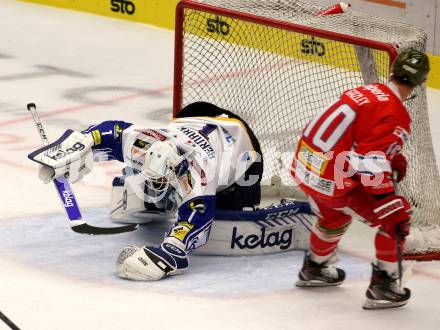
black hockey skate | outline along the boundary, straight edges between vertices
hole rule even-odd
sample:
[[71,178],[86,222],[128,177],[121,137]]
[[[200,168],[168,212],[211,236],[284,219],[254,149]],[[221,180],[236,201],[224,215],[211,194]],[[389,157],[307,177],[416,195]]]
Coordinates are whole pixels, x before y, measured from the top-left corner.
[[310,259],[310,256],[306,253],[304,261],[303,266],[298,276],[299,280],[296,282],[296,286],[301,287],[321,287],[338,286],[344,281],[345,277],[345,273],[342,269],[329,265],[325,263],[319,264]]
[[398,283],[398,279],[391,276],[385,271],[380,269],[374,264],[372,264],[373,270],[370,286],[366,292],[367,299],[363,306],[363,308],[368,310],[375,309],[394,308],[404,306],[409,300],[411,293],[409,289],[400,287]]

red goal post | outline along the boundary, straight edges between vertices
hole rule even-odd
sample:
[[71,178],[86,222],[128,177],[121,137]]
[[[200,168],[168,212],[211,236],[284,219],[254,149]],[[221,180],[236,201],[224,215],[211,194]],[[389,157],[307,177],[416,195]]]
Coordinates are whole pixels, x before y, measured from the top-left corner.
[[[174,89],[173,111],[175,115],[187,104],[198,101],[207,101],[237,113],[248,122],[260,141],[265,159],[264,183],[269,184],[280,181],[281,187],[291,188],[295,185],[288,171],[299,133],[312,117],[346,90],[367,83],[387,81],[391,64],[400,50],[413,47],[425,52],[427,35],[423,31],[404,22],[390,21],[356,12],[324,16],[319,14],[324,8],[296,0],[259,1],[255,0],[181,0],[176,10]],[[425,87],[416,89],[416,98],[406,103],[414,123],[410,140],[404,151],[410,162],[408,176],[400,187],[400,192],[409,199],[414,208],[414,230],[418,236],[417,242],[408,244],[407,254],[420,258],[430,253],[429,259],[440,258],[440,241],[432,241],[440,221],[440,204],[436,196],[440,191],[440,182],[431,140]]]

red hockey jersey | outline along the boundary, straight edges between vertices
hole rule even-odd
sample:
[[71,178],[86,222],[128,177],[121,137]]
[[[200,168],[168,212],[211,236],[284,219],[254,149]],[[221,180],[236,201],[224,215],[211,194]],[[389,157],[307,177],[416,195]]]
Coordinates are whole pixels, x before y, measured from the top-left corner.
[[366,85],[344,92],[340,99],[311,120],[304,130],[297,147],[291,169],[291,173],[303,190],[314,195],[337,197],[344,195],[352,189],[360,184],[364,185],[367,190],[373,194],[391,193],[394,189],[391,173],[391,159],[402,150],[403,146],[409,135],[411,119],[399,96],[396,85],[390,83],[389,85],[379,84]]

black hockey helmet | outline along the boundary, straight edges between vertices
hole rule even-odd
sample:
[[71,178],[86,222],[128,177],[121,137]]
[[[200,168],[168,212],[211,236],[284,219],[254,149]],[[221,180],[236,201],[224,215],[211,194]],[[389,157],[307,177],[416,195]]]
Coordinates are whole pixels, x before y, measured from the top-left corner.
[[424,53],[412,48],[410,48],[400,53],[393,64],[392,69],[392,78],[403,84],[415,87],[421,84],[426,81],[430,68],[429,60],[428,56]]

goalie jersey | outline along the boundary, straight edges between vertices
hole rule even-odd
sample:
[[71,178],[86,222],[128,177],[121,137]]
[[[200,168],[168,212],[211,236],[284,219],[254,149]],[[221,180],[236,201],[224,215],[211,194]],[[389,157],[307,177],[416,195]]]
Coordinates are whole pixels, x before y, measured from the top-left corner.
[[352,189],[361,184],[372,194],[382,194],[394,191],[390,162],[402,149],[410,134],[410,117],[400,98],[396,87],[392,82],[387,85],[381,84],[366,85],[344,92],[340,99],[310,121],[302,133],[301,139],[298,143],[291,169],[291,173],[306,192],[326,197],[335,197],[342,196]]
[[104,159],[111,160],[115,159],[125,163],[140,173],[149,146],[156,141],[172,141],[186,157],[189,163],[193,180],[198,183],[191,189],[185,189],[188,193],[184,200],[202,194],[212,195],[229,186],[242,176],[247,169],[257,158],[251,139],[242,123],[234,118],[188,117],[173,120],[166,128],[145,128],[121,121],[108,121],[90,127],[82,133],[90,133],[94,140],[93,150],[99,155],[104,155]]
[[[210,225],[214,215],[216,204],[216,194],[229,187],[244,175],[246,171],[257,159],[257,153],[246,128],[240,120],[226,117],[187,117],[176,119],[164,128],[146,128],[121,121],[108,121],[90,127],[82,133],[92,135],[94,142],[93,150],[96,158],[103,160],[111,160],[115,159],[125,163],[136,172],[141,172],[148,149],[155,141],[169,141],[175,144],[187,163],[187,174],[178,176],[179,195],[178,206],[178,223],[191,222],[191,232],[195,242],[180,233],[179,239],[184,243],[186,252],[206,243],[209,235]],[[195,208],[200,211],[194,213]],[[207,233],[201,235],[202,230]]]

